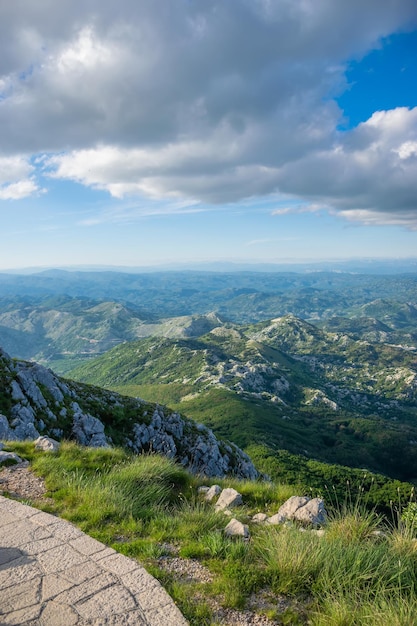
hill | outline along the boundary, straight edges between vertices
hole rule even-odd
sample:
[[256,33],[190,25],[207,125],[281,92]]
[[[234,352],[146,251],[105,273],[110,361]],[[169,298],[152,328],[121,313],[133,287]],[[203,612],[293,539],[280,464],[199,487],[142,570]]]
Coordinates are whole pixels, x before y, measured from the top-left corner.
[[106,447],[110,445],[121,445],[136,453],[148,450],[159,452],[171,458],[175,458],[184,466],[195,472],[213,476],[231,473],[237,476],[254,478],[259,475],[250,460],[235,444],[217,440],[209,429],[158,405],[147,403],[139,399],[124,397],[114,393],[59,378],[51,371],[37,364],[12,359],[0,348],[0,440],[16,440],[35,439],[41,435],[47,435],[57,439],[73,439],[83,445],[95,447]]
[[56,296],[39,299],[21,298],[0,298],[0,343],[7,351],[20,358],[33,360],[46,364],[63,373],[69,368],[73,367],[79,362],[106,351],[119,343],[151,335],[174,337],[195,336],[206,333],[218,325],[223,324],[215,314],[199,315],[192,315],[168,319],[155,319],[143,310],[133,305],[128,306],[112,301],[98,301],[85,298],[73,298],[66,296]]
[[101,354],[119,343],[153,335],[161,337],[197,337],[228,321],[234,323],[256,323],[290,314],[319,325],[326,330],[345,333],[353,338],[412,347],[417,345],[417,278],[415,274],[388,276],[325,272],[296,273],[284,272],[157,272],[142,274],[114,272],[68,272],[54,270],[27,276],[0,274],[0,344],[13,356],[40,362],[63,374],[93,356]]
[[76,379],[167,404],[206,424],[222,437],[227,437],[245,448],[254,443],[262,443],[274,449],[287,449],[292,452],[328,462],[372,469],[403,480],[414,480],[417,476],[417,461],[415,450],[417,439],[417,359],[414,351],[383,343],[357,340],[344,333],[328,332],[293,316],[289,315],[256,324],[241,326],[231,324],[214,329],[206,335],[193,339],[162,339],[154,337],[121,345],[69,374]]

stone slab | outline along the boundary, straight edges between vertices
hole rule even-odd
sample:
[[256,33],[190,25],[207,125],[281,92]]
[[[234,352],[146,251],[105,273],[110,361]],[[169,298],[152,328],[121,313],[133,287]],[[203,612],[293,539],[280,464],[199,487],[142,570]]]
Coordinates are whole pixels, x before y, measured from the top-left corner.
[[9,626],[25,624],[29,626],[187,626],[187,622],[162,586],[136,561],[122,555],[86,535],[70,523],[16,501],[0,496],[0,626]]

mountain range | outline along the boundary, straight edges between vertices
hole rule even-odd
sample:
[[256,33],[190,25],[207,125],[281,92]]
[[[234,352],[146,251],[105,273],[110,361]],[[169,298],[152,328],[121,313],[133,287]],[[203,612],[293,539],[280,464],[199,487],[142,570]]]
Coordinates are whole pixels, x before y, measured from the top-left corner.
[[271,273],[263,272],[160,272],[137,274],[51,270],[29,275],[0,274],[0,344],[15,358],[37,361],[70,378],[164,405],[212,428],[214,432],[246,449],[259,444],[277,456],[284,449],[303,457],[379,471],[402,480],[417,480],[416,346],[417,342],[417,274],[376,275],[324,271]]
[[123,344],[71,371],[68,375],[81,381],[167,404],[206,424],[221,436],[229,438],[244,448],[259,443],[329,462],[372,469],[406,481],[417,478],[417,355],[415,349],[355,338],[342,332],[328,332],[291,314],[253,325],[224,324],[197,338],[170,339],[153,337]]

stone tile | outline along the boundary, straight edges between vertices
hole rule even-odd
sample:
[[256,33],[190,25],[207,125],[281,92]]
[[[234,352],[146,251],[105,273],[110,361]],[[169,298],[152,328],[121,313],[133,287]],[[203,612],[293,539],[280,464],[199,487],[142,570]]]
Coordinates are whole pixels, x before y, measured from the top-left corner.
[[9,524],[15,523],[16,519],[18,519],[14,513],[10,512],[5,509],[3,511],[3,507],[0,507],[1,525],[3,527]]
[[80,538],[85,536],[83,532],[68,522],[59,519],[58,523],[54,523],[51,531],[55,537],[61,539],[62,541],[69,542],[72,540]]
[[[20,559],[24,556],[23,552],[17,548],[11,547],[0,547],[0,568],[5,569],[12,566],[13,561]],[[4,566],[4,568],[1,567]]]
[[165,590],[164,590],[157,580],[150,582],[150,583],[146,588],[135,596],[138,603],[143,609],[147,613],[148,610],[166,606],[172,602],[172,600]]
[[92,596],[104,590],[108,590],[105,592],[113,593],[108,589],[111,589],[119,583],[116,577],[109,573],[104,573],[96,577],[83,582],[82,584],[73,586],[60,594],[55,599],[56,601],[64,604],[75,605],[86,600]]
[[151,586],[155,583],[159,584],[155,579],[148,574],[144,568],[140,567],[140,568],[132,572],[125,574],[120,575],[120,579],[123,584],[130,590],[132,594],[136,595],[144,591],[147,587]]
[[119,575],[123,574],[128,573],[137,569],[140,568],[139,564],[125,556],[118,553],[114,553],[114,554],[101,559],[97,562],[102,568],[112,572]]
[[104,547],[102,543],[84,534],[77,538],[70,541],[69,543],[74,549],[83,554],[90,556],[90,555],[102,552]]
[[[152,622],[148,622],[140,609],[135,609],[124,614],[112,615],[92,620],[88,620],[88,624],[92,626],[154,626]],[[178,626],[182,626],[180,622]],[[166,623],[164,626],[168,626]]]
[[16,517],[20,519],[24,518],[28,518],[38,513],[38,510],[34,508],[17,501],[7,498],[0,496],[0,510],[9,512],[16,516]]
[[35,560],[30,560],[26,555],[13,564],[12,568],[8,568],[0,570],[0,588],[6,589],[25,581],[32,580],[37,577],[41,577],[42,573],[41,569]]
[[87,561],[87,557],[74,550],[74,549],[67,545],[62,545],[39,554],[38,559],[41,566],[45,571],[45,573],[51,573],[63,571],[73,566]]
[[45,552],[53,548],[58,547],[62,545],[62,541],[59,540],[54,537],[47,537],[49,538],[42,539],[25,544],[24,548],[25,552],[32,555],[36,555],[40,553]]
[[80,564],[67,569],[60,574],[69,581],[75,584],[80,584],[86,580],[98,576],[103,573],[103,570],[95,563],[91,561],[87,561]]
[[42,603],[55,597],[75,585],[61,576],[56,574],[51,574],[43,577],[42,582],[41,595]]
[[79,620],[79,615],[73,608],[67,605],[64,605],[54,601],[50,601],[45,607],[41,615],[41,622],[42,626],[76,626]]
[[14,611],[5,615],[1,619],[1,626],[21,626],[28,623],[32,620],[38,619],[41,611],[41,607],[38,603],[36,605],[19,610]]
[[49,526],[54,525],[61,522],[62,523],[61,519],[53,515],[34,509],[34,513],[30,520],[39,525],[44,526]]
[[75,607],[83,619],[90,619],[107,617],[113,614],[122,614],[138,608],[132,595],[128,592],[126,588],[121,585],[114,585],[109,589],[104,589],[98,592],[94,595],[86,600],[75,604]]
[[12,593],[10,592],[10,588],[4,589],[0,589],[0,614],[21,610],[39,603],[40,598],[41,578],[37,578],[13,585]]
[[106,557],[117,553],[114,549],[107,547],[104,546],[104,549],[99,553],[97,553],[92,556],[93,560],[98,561]]
[[32,524],[30,520],[20,519],[13,524],[7,526],[7,532],[2,533],[2,536],[0,540],[2,546],[9,546],[22,547],[26,544],[35,540],[47,538],[51,536],[50,532],[44,528]]

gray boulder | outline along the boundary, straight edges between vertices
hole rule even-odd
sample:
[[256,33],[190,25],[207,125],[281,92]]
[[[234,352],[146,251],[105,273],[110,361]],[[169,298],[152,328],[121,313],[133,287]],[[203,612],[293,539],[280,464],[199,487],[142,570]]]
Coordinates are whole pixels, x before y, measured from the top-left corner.
[[227,488],[223,489],[217,502],[215,507],[216,511],[219,511],[238,506],[242,505],[242,495],[233,488]]
[[307,497],[292,496],[283,504],[275,515],[267,519],[267,523],[275,525],[280,524],[293,519],[294,514],[298,509],[306,504],[310,499]]
[[242,537],[245,539],[249,539],[250,535],[248,526],[242,523],[234,518],[232,518],[224,530],[225,535],[229,537],[237,536]]
[[315,498],[310,500],[304,505],[296,510],[293,515],[293,519],[304,524],[307,524],[315,526],[325,524],[327,519],[327,514],[324,505],[324,501],[319,498]]
[[35,448],[39,450],[55,452],[59,450],[60,444],[59,442],[47,436],[42,436],[35,440]]
[[315,526],[325,524],[327,516],[324,506],[324,502],[319,498],[311,499],[307,497],[292,496],[283,504],[275,515],[267,519],[267,524],[281,524],[290,521],[294,521]]
[[16,454],[11,452],[1,451],[0,452],[0,465],[5,464],[13,464],[21,463],[22,459]]
[[4,415],[0,414],[0,439],[4,440],[8,440],[10,438],[9,436],[10,432],[9,423],[7,419]]
[[212,485],[208,490],[205,495],[205,500],[209,502],[211,502],[214,498],[220,494],[222,490],[220,486],[218,485]]

